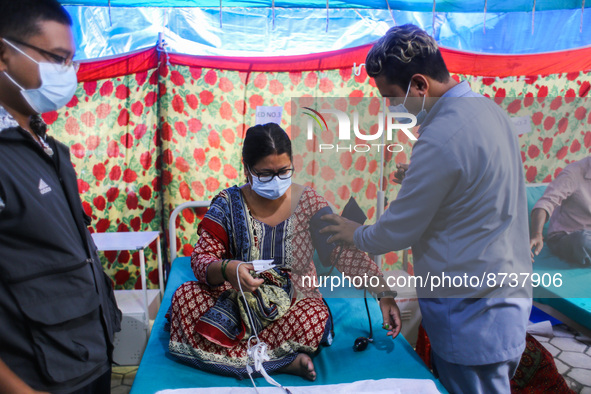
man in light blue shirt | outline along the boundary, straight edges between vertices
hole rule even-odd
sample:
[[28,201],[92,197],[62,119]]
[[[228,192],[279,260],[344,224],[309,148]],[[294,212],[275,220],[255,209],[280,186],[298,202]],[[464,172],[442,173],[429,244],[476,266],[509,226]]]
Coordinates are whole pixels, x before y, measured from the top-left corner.
[[473,92],[467,82],[458,83],[451,78],[435,41],[422,30],[411,24],[390,29],[368,53],[366,64],[368,74],[373,77],[382,96],[392,98],[397,106],[396,112],[409,111],[421,126],[398,196],[374,225],[360,227],[335,216],[329,218],[337,224],[326,227],[325,231],[334,232],[329,241],[353,242],[360,249],[373,254],[380,254],[412,246],[415,274],[427,282],[417,288],[424,326],[431,340],[434,369],[447,389],[455,393],[509,393],[511,380],[525,347],[526,328],[531,307],[531,264],[528,247],[529,236],[525,187],[519,147],[510,119],[493,101]]

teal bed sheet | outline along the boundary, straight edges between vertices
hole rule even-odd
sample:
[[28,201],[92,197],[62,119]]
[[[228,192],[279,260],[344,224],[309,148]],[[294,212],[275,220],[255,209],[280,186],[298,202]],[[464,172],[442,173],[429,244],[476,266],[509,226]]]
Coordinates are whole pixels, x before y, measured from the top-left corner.
[[[357,298],[337,298],[339,293],[327,294],[327,300],[333,315],[335,326],[335,339],[332,346],[323,348],[314,359],[318,379],[313,383],[296,376],[281,374],[274,375],[275,379],[285,386],[322,385],[352,382],[362,380],[392,378],[423,379],[433,380],[441,392],[447,392],[440,382],[435,378],[405,339],[400,335],[394,340],[387,336],[381,327],[382,319],[378,304],[370,299],[369,305],[373,323],[374,341],[364,352],[354,352],[352,348],[355,338],[368,335],[367,315],[362,296]],[[165,316],[173,294],[180,284],[190,280],[195,280],[188,257],[176,258],[172,266],[162,304],[156,318],[144,353],[131,390],[131,394],[150,394],[160,390],[197,387],[253,387],[249,379],[240,380],[230,377],[221,376],[201,371],[177,361],[168,354],[169,333],[164,331]],[[263,378],[255,379],[257,386],[269,386]]]
[[591,295],[591,268],[587,267],[577,267],[553,255],[546,246],[536,258],[533,267],[533,272],[538,274],[542,282],[542,285],[534,288],[534,301],[550,306],[576,322],[591,330],[591,298],[587,298]]

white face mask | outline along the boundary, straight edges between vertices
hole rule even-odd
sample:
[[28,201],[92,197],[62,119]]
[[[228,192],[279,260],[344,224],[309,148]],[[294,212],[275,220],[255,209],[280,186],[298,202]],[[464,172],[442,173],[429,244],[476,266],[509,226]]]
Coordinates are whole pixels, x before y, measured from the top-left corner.
[[65,66],[53,63],[45,62],[38,62],[8,40],[4,39],[6,43],[38,65],[41,81],[41,86],[36,89],[25,89],[14,80],[8,73],[4,72],[8,79],[20,89],[23,96],[31,108],[38,113],[43,113],[57,110],[69,102],[76,90],[77,86],[77,75],[73,65]]
[[[409,93],[412,81],[410,81],[407,90],[403,103],[398,105],[389,107],[389,111],[392,113],[396,112],[399,113],[410,113],[405,106],[406,101]],[[427,112],[424,107],[425,103],[426,96],[423,96],[422,108],[420,112],[416,116],[416,126],[420,125],[424,120],[426,118]],[[407,118],[404,118],[397,121],[402,124],[411,123],[413,119]]]
[[268,182],[261,182],[256,175],[251,174],[251,184],[252,190],[260,196],[271,200],[275,200],[279,198],[284,195],[291,185],[291,178],[285,179],[281,179],[277,176],[274,176],[272,180]]

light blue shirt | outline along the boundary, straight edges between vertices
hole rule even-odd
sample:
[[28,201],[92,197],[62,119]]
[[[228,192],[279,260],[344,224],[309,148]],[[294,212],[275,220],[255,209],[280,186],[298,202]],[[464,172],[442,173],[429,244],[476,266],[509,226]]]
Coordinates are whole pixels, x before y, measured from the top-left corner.
[[[473,92],[466,81],[449,90],[430,110],[420,129],[420,136],[413,147],[409,167],[397,197],[374,225],[360,227],[354,234],[355,246],[375,255],[412,246],[415,274],[425,280],[437,275],[441,280],[443,272],[450,277],[485,277],[483,286],[477,287],[475,280],[464,287],[446,286],[445,291],[416,286],[424,324],[434,351],[446,361],[464,365],[479,365],[500,362],[521,356],[525,346],[526,328],[531,307],[531,284],[523,278],[532,272],[529,250],[529,237],[526,194],[519,146],[509,118],[493,101]],[[510,277],[505,277],[503,289],[498,286],[504,274],[517,274],[520,280],[515,288],[507,287]],[[491,277],[495,279],[495,283],[486,281]]]

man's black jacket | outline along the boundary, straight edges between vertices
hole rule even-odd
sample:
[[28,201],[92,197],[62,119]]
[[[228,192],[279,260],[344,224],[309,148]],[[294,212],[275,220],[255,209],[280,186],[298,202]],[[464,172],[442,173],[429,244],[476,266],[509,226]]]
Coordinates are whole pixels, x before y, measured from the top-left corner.
[[69,157],[69,148],[49,137],[47,141],[54,152],[53,156],[48,155],[26,131],[18,127],[0,130],[0,332],[0,358],[18,375],[35,389],[60,393],[65,393],[86,385],[108,370],[111,361],[113,334],[120,329],[121,314],[116,305],[110,280],[104,273],[88,229],[78,190],[76,174]]

